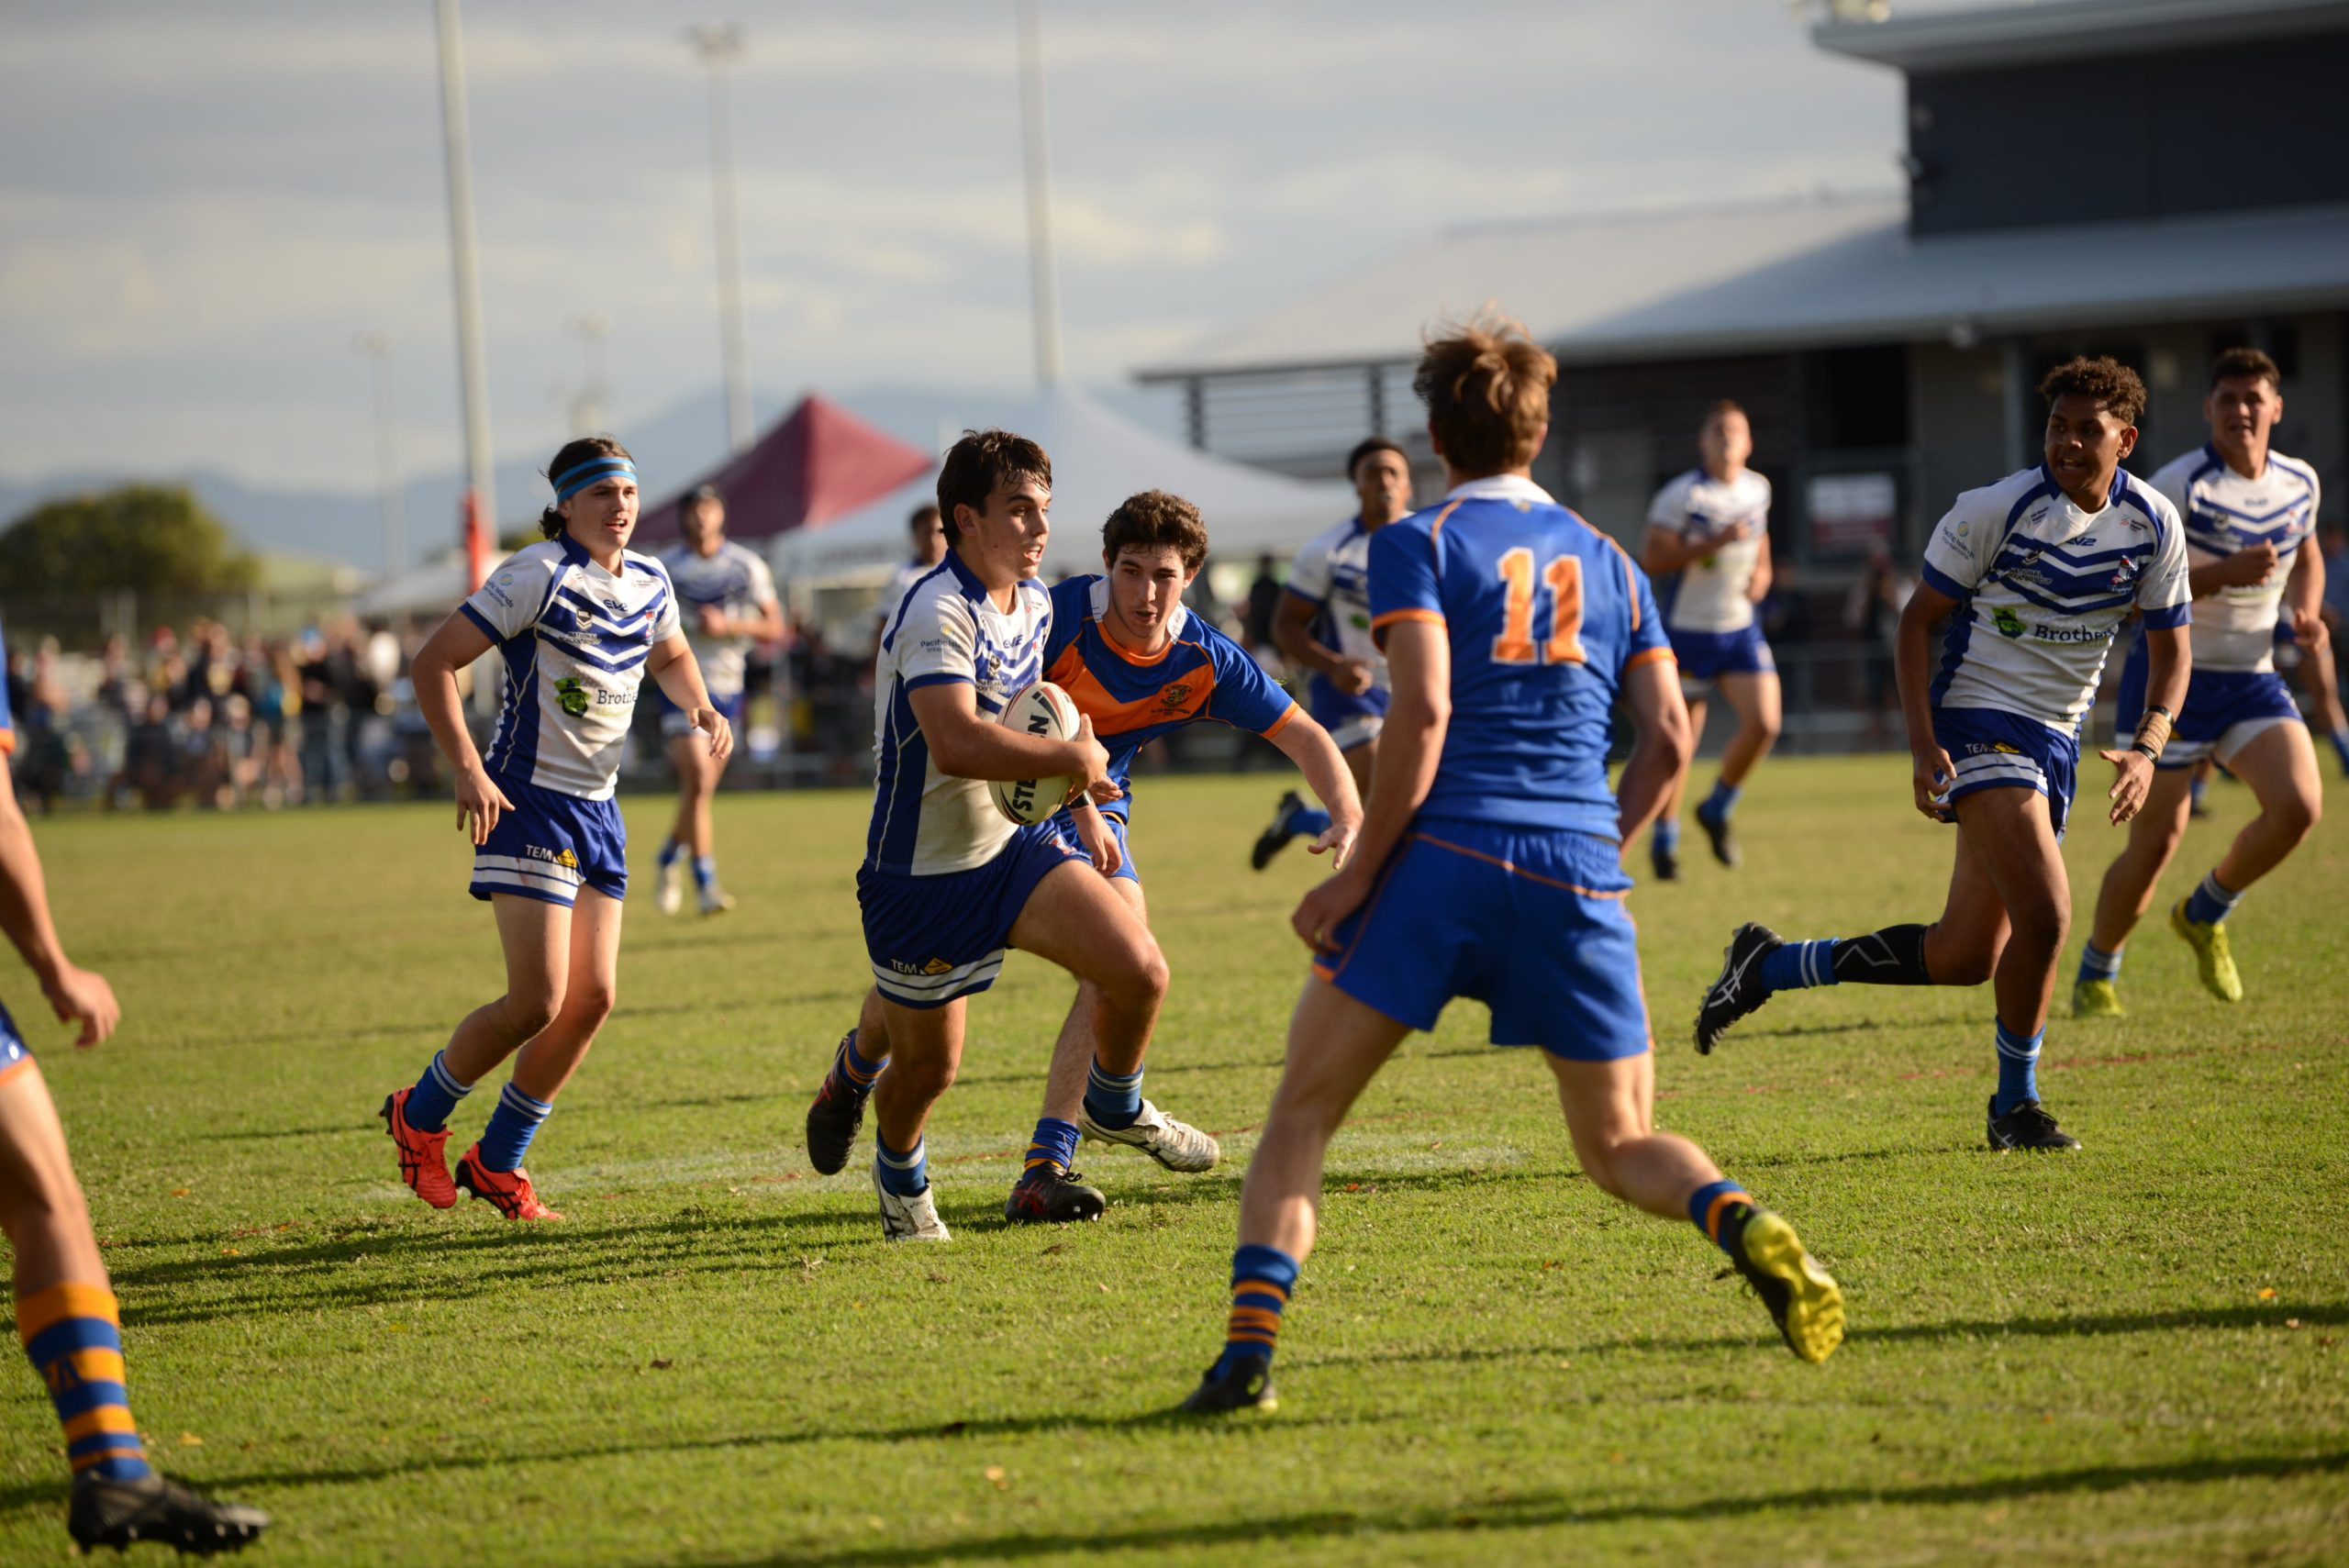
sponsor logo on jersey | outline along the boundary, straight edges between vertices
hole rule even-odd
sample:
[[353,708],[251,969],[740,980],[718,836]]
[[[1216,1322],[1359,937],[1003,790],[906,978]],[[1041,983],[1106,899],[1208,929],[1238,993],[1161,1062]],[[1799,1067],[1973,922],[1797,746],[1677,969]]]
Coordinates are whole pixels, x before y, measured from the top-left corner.
[[2029,628],[2034,639],[2061,643],[2093,643],[2110,640],[2111,630],[2077,626],[2037,625]]
[[2123,557],[2117,564],[2116,569],[2110,580],[2110,585],[2116,589],[2126,588],[2136,580],[2142,572],[2143,562],[2141,557]]
[[2011,606],[1999,606],[1992,614],[1992,624],[1999,633],[2010,639],[2021,638],[2028,628]]
[[584,717],[593,700],[583,680],[578,677],[562,677],[556,682],[559,706],[567,715],[573,717]]

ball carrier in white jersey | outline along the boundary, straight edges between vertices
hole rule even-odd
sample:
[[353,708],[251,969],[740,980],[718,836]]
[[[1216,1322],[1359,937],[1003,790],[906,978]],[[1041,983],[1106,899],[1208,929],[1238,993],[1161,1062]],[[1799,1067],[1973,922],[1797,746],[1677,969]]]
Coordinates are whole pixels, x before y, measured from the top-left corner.
[[[1399,444],[1374,436],[1355,445],[1346,469],[1359,498],[1358,516],[1313,537],[1297,554],[1275,612],[1272,630],[1274,642],[1293,668],[1309,672],[1306,712],[1330,735],[1347,762],[1358,795],[1366,800],[1389,699],[1387,664],[1370,626],[1366,567],[1371,540],[1378,529],[1411,512],[1412,484],[1408,456]],[[1281,796],[1272,821],[1252,847],[1252,864],[1259,872],[1296,836],[1318,840],[1331,829],[1330,813],[1291,790]]]
[[[1773,581],[1767,522],[1773,492],[1767,480],[1746,466],[1753,449],[1750,422],[1740,405],[1724,399],[1709,408],[1698,438],[1701,465],[1665,484],[1651,503],[1641,563],[1659,584],[1661,608],[1696,734],[1702,738],[1708,690],[1718,689],[1736,715],[1737,728],[1723,754],[1715,786],[1695,813],[1719,862],[1733,867],[1741,859],[1731,819],[1745,782],[1774,744],[1781,727],[1781,685],[1755,610]],[[1675,780],[1651,833],[1652,864],[1659,880],[1674,880],[1678,873],[1679,812],[1687,777]]]
[[[413,1086],[389,1095],[381,1112],[396,1146],[403,1181],[434,1208],[452,1207],[462,1186],[513,1220],[562,1218],[537,1197],[522,1156],[614,1006],[627,866],[624,827],[613,795],[641,683],[649,673],[690,717],[712,757],[722,760],[733,746],[730,724],[711,704],[681,622],[669,576],[655,559],[626,549],[639,517],[639,485],[630,455],[609,436],[568,442],[546,471],[556,499],[540,519],[546,541],[518,550],[423,644],[411,666],[417,705],[456,774],[457,824],[475,846],[471,894],[491,904],[506,963],[506,992],[466,1016]],[[495,647],[506,663],[506,697],[485,758],[466,727],[455,673]],[[479,1140],[461,1157],[453,1182],[444,1161],[450,1115],[473,1086],[511,1055],[516,1065]]]
[[[2321,788],[2314,746],[2274,659],[2277,627],[2288,625],[2304,653],[2329,662],[2332,650],[2321,614],[2325,566],[2314,541],[2321,495],[2313,468],[2271,450],[2270,436],[2283,411],[2279,372],[2267,354],[2241,348],[2218,356],[2203,406],[2211,439],[2158,470],[2150,483],[2182,516],[2195,613],[2191,630],[2192,674],[2171,742],[2159,762],[2144,808],[2131,824],[2129,842],[2105,874],[2073,995],[2075,1017],[2121,1017],[2117,983],[2125,945],[2184,834],[2195,765],[2213,759],[2250,787],[2260,810],[2196,888],[2170,909],[2170,925],[2194,952],[2203,986],[2226,1002],[2243,995],[2225,920],[2246,891],[2299,847],[2321,814]],[[2148,654],[2141,640],[2123,673],[2119,722],[2131,727],[2144,706]]]
[[[1095,868],[1109,866],[1117,844],[1093,803],[1121,794],[1088,718],[1069,741],[1013,731],[995,720],[1007,700],[1042,676],[1052,601],[1036,574],[1050,529],[1051,461],[1036,443],[1002,430],[967,432],[948,452],[939,478],[939,504],[952,540],[946,559],[908,591],[884,638],[876,668],[876,790],[857,893],[875,989],[866,1001],[890,1047],[886,1070],[856,1056],[853,1030],[835,1054],[834,1073],[870,1086],[877,1134],[874,1174],[885,1234],[895,1240],[948,1240],[927,1176],[923,1133],[931,1109],[954,1079],[963,1050],[965,998],[991,986],[1010,947],[1038,953],[1096,989],[1094,1065],[1098,1073],[1139,1091],[1142,1062],[1168,983],[1167,965],[1147,927]],[[1065,776],[1082,781],[1074,820],[1082,849],[1050,822],[1016,828],[994,807],[987,782]]]
[[[1722,973],[1702,999],[1695,1035],[1700,1052],[1778,990],[1842,983],[1995,986],[1998,1086],[1989,1102],[1987,1134],[1993,1150],[2077,1148],[2040,1102],[2034,1073],[2071,902],[2059,845],[2075,790],[2078,732],[2118,628],[2133,612],[2143,616],[2148,650],[2147,708],[2128,748],[2100,752],[2116,770],[2108,818],[2126,824],[2142,809],[2188,684],[2189,605],[2183,527],[2173,505],[2118,466],[2132,451],[2146,396],[2136,373],[2107,358],[2072,360],[2048,374],[2040,389],[2050,404],[2043,465],[1960,495],[1928,543],[1920,584],[1903,612],[1897,639],[1897,677],[1913,758],[1913,804],[1931,819],[1957,823],[1955,862],[1941,919],[1848,939],[1785,942],[1765,926],[1747,924],[1733,932]],[[1949,620],[1937,669],[1928,650],[1932,627]]]
[[[697,662],[713,705],[738,732],[741,727],[749,654],[754,643],[779,640],[785,625],[771,571],[758,553],[724,537],[725,501],[714,486],[702,485],[689,495],[679,508],[684,542],[660,553],[677,599],[682,627]],[[676,914],[683,905],[683,872],[690,865],[699,912],[706,916],[730,910],[735,901],[718,884],[711,801],[729,760],[711,751],[681,706],[660,695],[661,728],[680,784],[677,818],[659,854],[655,906],[664,914]]]

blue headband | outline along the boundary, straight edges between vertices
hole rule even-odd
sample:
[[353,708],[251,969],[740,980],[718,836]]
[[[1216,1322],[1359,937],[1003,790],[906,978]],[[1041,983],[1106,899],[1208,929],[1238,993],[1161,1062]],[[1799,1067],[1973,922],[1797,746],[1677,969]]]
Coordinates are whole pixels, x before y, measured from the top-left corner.
[[630,461],[623,457],[599,456],[559,474],[551,481],[558,503],[564,501],[598,480],[613,474],[624,474],[633,480],[637,474]]

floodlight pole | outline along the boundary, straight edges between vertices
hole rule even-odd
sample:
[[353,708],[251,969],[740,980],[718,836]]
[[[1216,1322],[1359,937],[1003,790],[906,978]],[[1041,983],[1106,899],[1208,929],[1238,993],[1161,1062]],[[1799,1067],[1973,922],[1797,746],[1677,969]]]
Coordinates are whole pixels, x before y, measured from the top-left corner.
[[467,503],[483,528],[495,532],[496,516],[485,360],[471,177],[462,39],[458,0],[437,0],[440,77],[441,94],[466,456]]
[[748,450],[755,439],[743,317],[740,241],[735,177],[729,70],[743,50],[743,30],[735,24],[708,24],[689,28],[686,39],[709,72],[714,218],[717,243],[722,352],[730,446],[737,454]]
[[1062,380],[1063,367],[1055,269],[1052,240],[1048,128],[1040,28],[1036,0],[1014,0],[1018,41],[1031,277],[1031,295],[1037,381],[1050,387]]
[[371,361],[382,520],[383,572],[387,579],[406,569],[403,502],[400,492],[389,335],[382,330],[371,330],[356,335],[352,350]]

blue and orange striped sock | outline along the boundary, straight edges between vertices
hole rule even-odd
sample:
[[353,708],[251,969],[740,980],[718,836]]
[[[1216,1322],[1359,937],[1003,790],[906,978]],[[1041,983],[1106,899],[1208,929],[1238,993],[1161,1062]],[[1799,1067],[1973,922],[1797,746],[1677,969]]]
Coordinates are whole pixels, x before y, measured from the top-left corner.
[[69,1459],[75,1474],[89,1473],[108,1481],[136,1481],[151,1473],[128,1406],[117,1298],[106,1284],[63,1283],[16,1301],[17,1329],[28,1358],[45,1384],[65,1433]]
[[1237,1362],[1252,1360],[1270,1362],[1283,1314],[1300,1271],[1297,1260],[1275,1247],[1242,1243],[1233,1253],[1231,1293],[1226,1343],[1211,1375],[1220,1375]]
[[852,1029],[844,1038],[837,1052],[830,1074],[840,1085],[861,1098],[869,1093],[886,1062],[885,1057],[879,1062],[868,1060],[857,1051],[858,1031]]
[[1072,1169],[1079,1135],[1079,1129],[1073,1122],[1048,1117],[1039,1119],[1024,1161],[1023,1172],[1031,1172],[1043,1165],[1054,1165],[1064,1174]]
[[1687,1206],[1691,1219],[1713,1243],[1733,1257],[1745,1218],[1757,1206],[1740,1183],[1725,1179],[1699,1186],[1691,1195]]

